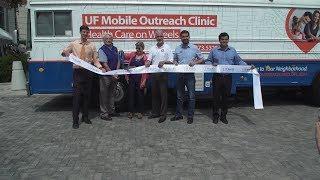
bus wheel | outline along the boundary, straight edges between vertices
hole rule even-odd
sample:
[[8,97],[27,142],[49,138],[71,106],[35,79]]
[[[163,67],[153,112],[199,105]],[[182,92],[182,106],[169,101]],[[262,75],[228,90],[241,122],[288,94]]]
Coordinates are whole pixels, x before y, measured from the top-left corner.
[[313,84],[312,85],[312,98],[313,104],[318,105],[320,105],[320,75],[318,75],[314,80]]
[[127,91],[127,87],[126,87],[125,83],[118,81],[116,87],[115,100],[115,104],[117,107],[121,107],[125,104]]

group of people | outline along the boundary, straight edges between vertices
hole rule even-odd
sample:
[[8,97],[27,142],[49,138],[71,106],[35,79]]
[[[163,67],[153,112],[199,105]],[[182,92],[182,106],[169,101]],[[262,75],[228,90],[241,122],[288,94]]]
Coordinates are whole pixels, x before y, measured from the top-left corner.
[[293,16],[292,20],[291,29],[293,36],[294,39],[299,40],[315,41],[319,41],[320,39],[319,31],[320,23],[320,14],[319,10],[316,10],[312,13],[308,11],[304,12],[304,14],[299,19],[297,16]]
[[[128,63],[129,68],[143,66],[148,67],[151,65],[157,65],[160,69],[165,64],[172,64],[176,65],[183,64],[187,64],[191,66],[204,63],[206,61],[210,62],[214,66],[221,64],[226,65],[246,65],[234,48],[228,46],[229,39],[229,35],[224,32],[219,35],[220,46],[212,50],[206,60],[196,45],[189,42],[190,38],[190,33],[186,30],[180,31],[181,44],[176,47],[173,54],[171,47],[164,42],[164,35],[162,30],[156,30],[155,34],[156,44],[149,49],[148,56],[144,51],[145,47],[143,41],[138,41],[135,45],[137,50],[127,55]],[[150,74],[134,74],[126,75],[126,79],[128,83],[128,118],[132,118],[136,115],[140,120],[143,116],[144,106],[144,94],[147,80],[151,80],[152,98],[152,110],[149,119],[158,118],[158,122],[161,123],[167,119],[167,90],[168,78],[167,73],[154,73]],[[97,51],[94,45],[88,41],[89,28],[86,26],[80,26],[81,39],[71,43],[61,52],[62,56],[67,57],[71,53],[83,60],[93,64],[104,72],[119,69],[120,65],[117,48],[113,44],[113,38],[111,34],[107,34],[103,38],[104,45]],[[92,78],[92,72],[73,64],[73,129],[79,128],[79,119],[80,105],[82,105],[82,121],[88,124],[92,124],[88,117],[89,96]],[[228,109],[227,98],[230,94],[232,82],[232,78],[231,74],[214,73],[213,78],[213,91],[214,103],[212,111],[212,121],[216,124],[219,120],[227,125],[228,122],[226,117]],[[182,113],[185,91],[185,86],[188,91],[188,106],[187,123],[192,124],[194,119],[195,99],[195,78],[194,73],[178,73],[176,86],[177,94],[177,106],[175,114],[170,120],[175,121],[183,119]],[[111,121],[113,116],[120,116],[115,110],[114,101],[117,76],[105,76],[101,75],[99,80],[100,90],[99,101],[100,99],[100,118],[107,121]]]

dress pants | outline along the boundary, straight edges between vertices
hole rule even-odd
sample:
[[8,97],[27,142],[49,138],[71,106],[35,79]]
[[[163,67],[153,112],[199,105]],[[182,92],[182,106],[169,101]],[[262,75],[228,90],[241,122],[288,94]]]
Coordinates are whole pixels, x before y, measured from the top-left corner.
[[166,117],[167,111],[167,83],[168,77],[167,73],[153,73],[155,74],[151,74],[152,84],[152,114],[155,115],[159,115],[163,117]]
[[221,109],[221,116],[225,116],[227,114],[228,108],[228,104],[227,100],[230,95],[231,88],[232,82],[232,75],[230,74],[221,74],[215,73],[217,74],[214,74],[212,79],[213,85],[213,100],[214,98],[213,105],[213,116],[219,116],[219,109]]
[[110,114],[111,114],[115,113],[114,96],[115,98],[116,87],[117,81],[111,76],[105,76],[101,75],[99,78],[100,94],[99,93],[100,112],[101,112],[100,116],[102,116],[106,117]]
[[88,116],[90,97],[92,82],[92,78],[93,76],[91,72],[85,69],[81,68],[77,68],[73,70],[73,119],[73,123],[79,123],[79,118],[80,108],[82,104],[82,116],[88,118]]

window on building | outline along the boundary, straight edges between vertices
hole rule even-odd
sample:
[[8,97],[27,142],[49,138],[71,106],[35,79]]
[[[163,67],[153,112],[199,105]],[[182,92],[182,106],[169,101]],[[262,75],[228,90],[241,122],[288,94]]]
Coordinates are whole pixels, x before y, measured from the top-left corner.
[[36,32],[37,36],[72,36],[72,24],[71,11],[42,11],[40,12],[36,12]]

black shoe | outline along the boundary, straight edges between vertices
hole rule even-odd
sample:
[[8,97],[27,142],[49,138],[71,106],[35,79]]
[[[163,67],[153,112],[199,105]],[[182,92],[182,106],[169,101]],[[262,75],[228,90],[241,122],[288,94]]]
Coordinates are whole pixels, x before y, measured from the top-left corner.
[[228,124],[228,122],[226,118],[226,115],[221,115],[220,120],[222,123],[227,124]]
[[112,118],[108,115],[106,116],[100,116],[100,118],[106,121],[112,121]]
[[81,118],[81,121],[86,123],[87,124],[92,124],[91,120],[88,119],[88,117],[84,116]]
[[167,119],[165,118],[167,117],[163,116],[159,118],[158,123],[161,123],[165,121]]
[[83,121],[87,124],[92,124],[92,121],[88,119],[89,120]]
[[193,122],[193,118],[188,118],[187,122],[188,124],[192,124]]
[[120,113],[115,112],[111,114],[108,116],[115,117],[120,117]]
[[219,119],[219,115],[213,115],[212,122],[215,124],[217,124]]
[[151,119],[160,117],[160,115],[150,114],[152,115],[148,116],[148,119]]
[[72,125],[73,129],[78,129],[79,127],[79,123],[73,123],[73,127]]
[[81,118],[81,122],[83,122],[87,120],[89,118],[85,116],[82,116]]
[[183,116],[175,116],[171,118],[170,121],[177,121],[183,119]]

